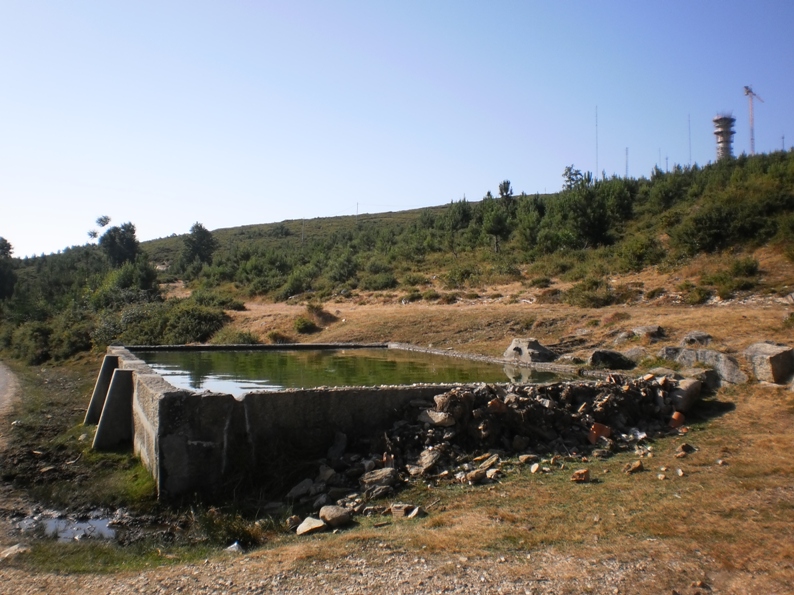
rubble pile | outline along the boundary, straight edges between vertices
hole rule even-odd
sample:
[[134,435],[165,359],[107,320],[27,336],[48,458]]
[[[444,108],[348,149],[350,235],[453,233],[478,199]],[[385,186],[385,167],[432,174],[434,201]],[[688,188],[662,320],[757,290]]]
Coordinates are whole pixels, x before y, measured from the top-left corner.
[[[294,503],[316,511],[334,505],[355,514],[397,514],[388,507],[372,505],[372,501],[393,495],[395,488],[405,481],[454,481],[475,484],[496,480],[506,459],[514,456],[519,464],[530,464],[531,472],[549,472],[542,464],[555,464],[559,461],[587,461],[589,457],[605,457],[614,452],[636,448],[639,441],[670,432],[682,417],[681,404],[691,405],[692,386],[682,387],[670,377],[649,375],[631,381],[614,374],[601,381],[530,385],[481,385],[460,387],[435,396],[433,402],[421,400],[411,402],[391,428],[378,439],[365,443],[370,453],[356,452],[344,434],[338,433],[314,480],[308,478],[296,485],[286,497]],[[571,480],[578,483],[591,481],[587,470],[577,470]],[[686,387],[688,399],[681,398]]]

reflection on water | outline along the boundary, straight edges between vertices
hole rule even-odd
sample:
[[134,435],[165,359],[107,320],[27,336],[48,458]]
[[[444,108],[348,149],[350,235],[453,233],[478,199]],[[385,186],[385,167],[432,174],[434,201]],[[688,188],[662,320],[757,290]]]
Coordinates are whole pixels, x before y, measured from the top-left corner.
[[289,388],[300,388],[353,386],[404,385],[419,383],[541,382],[554,380],[554,375],[521,368],[446,356],[392,349],[319,349],[296,351],[285,350],[217,351],[135,351],[136,355],[175,386],[179,388],[227,393],[238,396],[254,390],[274,391]]
[[90,519],[83,521],[78,521],[71,519],[45,518],[28,517],[18,522],[16,527],[23,533],[40,533],[47,537],[56,538],[63,542],[85,539],[113,539],[116,535],[116,531],[109,526],[111,520],[107,518]]

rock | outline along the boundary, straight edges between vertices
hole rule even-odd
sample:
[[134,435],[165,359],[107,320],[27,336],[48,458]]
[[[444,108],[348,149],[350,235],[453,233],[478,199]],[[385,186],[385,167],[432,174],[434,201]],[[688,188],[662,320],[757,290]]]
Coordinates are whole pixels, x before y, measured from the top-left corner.
[[648,326],[643,326],[632,329],[633,333],[638,336],[642,338],[656,339],[664,336],[664,331],[661,326],[655,325],[650,325]]
[[702,382],[692,378],[686,378],[678,381],[678,387],[670,392],[670,397],[675,410],[683,413],[687,413],[700,397]]
[[322,494],[317,497],[314,501],[312,505],[312,510],[318,510],[330,503],[331,499],[328,494]]
[[638,460],[627,464],[623,467],[623,472],[627,474],[634,474],[643,471],[644,469],[642,462]]
[[537,473],[540,468],[540,467],[539,463],[535,463],[531,465],[530,470],[533,474]]
[[613,344],[618,345],[624,344],[636,335],[631,331],[623,331],[618,334],[614,339]]
[[674,362],[683,349],[675,347],[662,347],[657,354],[657,357],[660,359],[672,360]]
[[332,528],[343,526],[349,523],[351,519],[350,513],[347,509],[340,506],[330,505],[321,507],[319,514],[320,519]]
[[710,368],[687,368],[681,370],[679,377],[692,378],[700,381],[703,387],[709,391],[715,391],[720,387],[721,381],[718,373],[714,370]]
[[417,506],[408,514],[407,518],[411,519],[423,517],[427,515],[427,513],[421,506]]
[[301,522],[301,518],[297,515],[292,515],[285,520],[285,525],[288,529],[292,531],[297,529]]
[[766,342],[760,342],[749,346],[745,352],[745,356],[751,367],[755,376],[758,380],[778,384],[785,384],[794,374],[794,349],[783,345],[778,345]]
[[433,426],[446,427],[454,426],[456,422],[454,417],[449,413],[436,411],[429,409],[422,411],[418,417],[418,421],[421,423],[427,423]]
[[364,490],[383,486],[388,487],[396,485],[399,481],[399,474],[395,468],[382,468],[366,473],[360,477],[359,482]]
[[486,470],[478,468],[474,470],[467,473],[465,477],[466,480],[469,484],[474,485],[478,484],[485,480],[487,476],[486,474]]
[[582,483],[586,483],[590,481],[590,474],[589,469],[580,469],[575,471],[571,477],[571,482]]
[[499,461],[499,457],[497,454],[493,454],[486,459],[480,464],[479,469],[485,470],[487,471],[489,469]]
[[684,414],[679,411],[675,411],[672,415],[669,425],[672,428],[676,428],[681,426],[685,423],[685,418]]
[[13,558],[19,555],[24,554],[30,552],[30,549],[27,545],[20,543],[16,544],[3,550],[0,554],[0,560],[5,560]]
[[297,527],[296,531],[297,535],[306,535],[323,531],[327,528],[326,523],[319,519],[312,517],[308,517]]
[[390,508],[390,511],[393,517],[398,518],[403,518],[408,517],[415,507],[411,504],[403,503],[393,503]]
[[675,371],[669,368],[661,367],[650,369],[649,373],[659,378],[666,377],[677,379],[681,379],[681,375]]
[[332,461],[341,459],[345,452],[347,445],[347,435],[341,432],[336,432],[333,445],[327,450],[327,458]]
[[707,346],[712,341],[712,336],[705,332],[701,331],[690,331],[682,340],[680,344],[682,347],[695,346]]
[[233,544],[226,548],[225,549],[224,551],[232,553],[240,553],[244,552],[242,547],[238,542],[234,542]]
[[319,469],[317,477],[315,480],[316,483],[325,483],[335,475],[335,470],[327,465],[321,465]]
[[699,363],[704,364],[714,369],[719,376],[721,381],[733,384],[739,384],[747,382],[747,377],[741,370],[736,359],[732,356],[715,351],[702,349],[696,350],[691,349],[666,347],[658,352],[658,357],[666,359],[673,359],[680,364],[687,367],[692,367]]
[[558,355],[554,352],[540,344],[536,338],[514,338],[502,357],[506,359],[513,359],[525,362],[551,362],[557,359]]
[[304,479],[289,491],[286,496],[287,499],[298,499],[309,494],[314,484],[314,482],[310,479]]
[[536,455],[532,454],[523,454],[518,457],[519,461],[521,464],[525,464],[538,461],[539,459],[540,458]]
[[373,500],[390,496],[395,492],[391,486],[386,486],[382,485],[380,486],[376,486],[367,490],[366,495],[368,499]]
[[427,449],[420,454],[416,464],[420,469],[420,474],[424,474],[434,467],[441,457],[440,451]]
[[638,363],[647,357],[648,353],[646,349],[642,347],[637,346],[629,349],[623,352],[623,356],[624,355],[631,360],[636,363]]
[[588,364],[594,367],[612,369],[633,369],[635,366],[635,362],[619,352],[610,350],[594,350],[588,360]]
[[498,468],[491,468],[486,470],[486,478],[490,480],[491,480],[495,479],[498,474],[500,473],[500,469]]

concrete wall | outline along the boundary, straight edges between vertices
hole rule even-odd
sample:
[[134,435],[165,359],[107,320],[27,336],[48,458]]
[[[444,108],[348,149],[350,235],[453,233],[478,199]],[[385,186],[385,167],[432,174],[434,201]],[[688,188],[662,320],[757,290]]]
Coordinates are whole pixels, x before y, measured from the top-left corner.
[[[238,474],[266,475],[286,452],[309,458],[322,457],[333,442],[335,432],[344,432],[350,439],[365,438],[384,430],[398,418],[398,411],[412,399],[432,400],[433,396],[449,389],[451,385],[436,385],[292,389],[276,392],[254,392],[237,399],[227,394],[199,393],[176,389],[125,348],[109,347],[103,369],[105,376],[115,367],[133,372],[131,430],[134,451],[156,480],[160,497],[167,498],[193,492],[211,493],[221,487],[225,480]],[[88,411],[96,411],[112,400],[112,396],[102,393],[110,384],[101,372]],[[104,416],[99,423],[105,437],[112,431],[102,427]],[[117,417],[115,425],[129,423]],[[87,414],[86,423],[93,423]],[[107,420],[112,429],[114,420]]]

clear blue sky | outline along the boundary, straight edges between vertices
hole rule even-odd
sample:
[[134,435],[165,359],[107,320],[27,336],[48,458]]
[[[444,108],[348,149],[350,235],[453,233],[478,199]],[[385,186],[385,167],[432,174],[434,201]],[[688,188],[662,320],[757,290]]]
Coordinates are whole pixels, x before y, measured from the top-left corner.
[[494,1],[199,1],[137,0],[133,2],[0,0],[0,235],[14,244],[16,256],[48,253],[85,242],[97,216],[109,215],[115,225],[132,220],[141,240],[185,232],[198,220],[209,229],[304,218],[405,209],[480,198],[508,178],[517,192],[557,191],[565,165],[623,176],[629,147],[629,175],[648,176],[654,165],[689,164],[689,118],[692,163],[704,164],[716,158],[711,118],[719,112],[731,111],[737,119],[734,152],[749,152],[748,106],[742,87],[749,84],[765,100],[755,108],[756,152],[769,152],[794,143],[794,1]]

